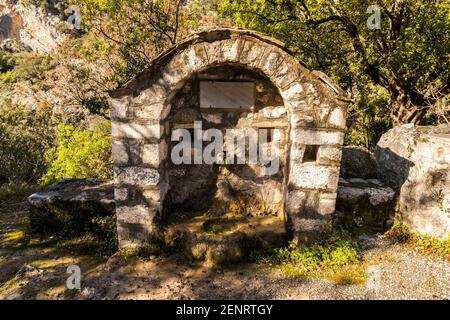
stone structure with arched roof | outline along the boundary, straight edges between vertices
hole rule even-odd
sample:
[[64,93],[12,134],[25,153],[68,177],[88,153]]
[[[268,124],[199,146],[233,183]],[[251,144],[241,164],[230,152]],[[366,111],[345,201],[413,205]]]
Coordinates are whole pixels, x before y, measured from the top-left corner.
[[335,209],[342,147],[346,125],[346,100],[339,88],[322,73],[309,71],[278,41],[262,34],[246,30],[216,29],[199,33],[169,49],[156,58],[151,67],[123,87],[111,93],[111,110],[113,137],[113,155],[115,170],[115,197],[120,247],[139,247],[152,238],[155,228],[165,215],[170,215],[167,209],[171,184],[169,180],[170,124],[168,120],[175,97],[194,76],[215,68],[239,68],[260,75],[271,82],[281,97],[286,113],[287,127],[285,174],[282,179],[282,199],[286,228],[291,239],[298,243],[309,242],[329,231]]

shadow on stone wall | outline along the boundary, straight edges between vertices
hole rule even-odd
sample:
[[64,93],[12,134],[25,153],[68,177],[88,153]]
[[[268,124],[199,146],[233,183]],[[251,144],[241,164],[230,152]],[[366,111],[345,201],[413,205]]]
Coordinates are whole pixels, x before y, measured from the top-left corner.
[[394,152],[389,148],[383,148],[377,147],[375,153],[377,161],[377,175],[379,180],[396,191],[397,195],[399,193],[401,188],[409,176],[410,170],[414,165],[413,162],[401,156]]

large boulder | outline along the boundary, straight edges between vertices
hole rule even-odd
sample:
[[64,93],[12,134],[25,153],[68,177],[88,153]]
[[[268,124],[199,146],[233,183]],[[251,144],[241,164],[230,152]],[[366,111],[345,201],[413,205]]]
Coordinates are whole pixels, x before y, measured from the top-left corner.
[[30,205],[30,219],[32,230],[36,232],[84,233],[95,229],[94,218],[111,217],[115,215],[114,189],[114,184],[112,180],[92,179],[65,179],[51,185],[40,192],[33,194],[28,198]]
[[363,147],[357,146],[347,146],[343,148],[342,155],[340,177],[345,178],[377,179],[377,167],[376,160],[373,154],[367,149]]
[[450,124],[431,127],[422,127],[406,126],[393,128],[381,137],[376,149],[376,155],[378,167],[378,175],[380,180],[394,189],[399,195],[399,203],[397,220],[407,226],[411,231],[432,236],[437,238],[444,239],[448,238],[450,233]]

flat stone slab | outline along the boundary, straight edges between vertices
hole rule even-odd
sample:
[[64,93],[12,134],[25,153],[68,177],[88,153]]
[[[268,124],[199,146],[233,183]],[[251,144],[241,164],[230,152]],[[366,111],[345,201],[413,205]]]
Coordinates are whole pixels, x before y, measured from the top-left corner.
[[104,205],[106,209],[114,210],[114,185],[112,180],[104,179],[64,179],[49,186],[40,192],[31,195],[28,199],[31,205],[37,208],[45,207],[58,202],[64,202],[68,201],[74,204],[88,204],[92,202],[98,203]]
[[341,178],[339,183],[338,198],[342,200],[356,200],[360,198],[367,198],[372,206],[377,206],[393,200],[395,196],[395,191],[391,188],[384,185],[377,179],[367,179],[367,180],[358,178],[346,179]]
[[394,221],[396,200],[396,192],[391,188],[386,186],[377,179],[368,179],[354,178],[346,179],[340,178],[336,208],[336,225],[343,226],[358,233],[369,232],[381,232],[386,230],[391,226]]
[[30,204],[30,220],[33,232],[57,232],[62,231],[69,226],[76,225],[90,226],[94,217],[98,217],[111,216],[115,214],[114,189],[114,184],[112,180],[92,179],[66,179],[55,183],[47,187],[43,190],[30,196],[28,200]]

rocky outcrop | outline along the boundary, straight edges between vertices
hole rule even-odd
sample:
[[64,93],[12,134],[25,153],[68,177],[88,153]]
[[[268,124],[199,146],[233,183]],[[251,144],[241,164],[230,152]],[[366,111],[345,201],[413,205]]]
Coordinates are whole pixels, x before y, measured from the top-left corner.
[[109,180],[93,179],[65,179],[51,185],[40,192],[32,195],[28,198],[30,205],[30,219],[32,230],[36,232],[63,232],[68,231],[72,234],[72,229],[81,233],[88,231],[93,228],[92,219],[96,217],[112,216],[115,214],[114,191],[114,186],[113,182]]
[[376,156],[378,164],[378,173],[380,180],[393,188],[399,195],[399,207],[396,219],[407,226],[411,231],[432,236],[437,238],[444,239],[449,237],[450,229],[450,124],[432,127],[420,127],[406,126],[394,128],[383,135],[376,149]]
[[337,226],[342,226],[356,233],[365,233],[382,232],[388,229],[392,225],[394,220],[396,200],[395,193],[393,189],[382,184],[379,180],[355,178],[345,179],[341,178],[339,182],[338,196],[336,206],[336,214],[334,224]]
[[340,177],[345,178],[377,179],[377,169],[376,160],[373,154],[367,149],[363,147],[357,146],[347,146],[343,148],[342,155]]
[[0,0],[0,41],[12,38],[18,39],[26,46],[35,51],[44,52],[48,53],[55,49],[65,40],[66,36],[62,32],[58,30],[58,25],[62,22],[59,18],[53,15],[45,13],[41,8],[38,8],[31,4],[24,5],[22,1],[8,0]]

